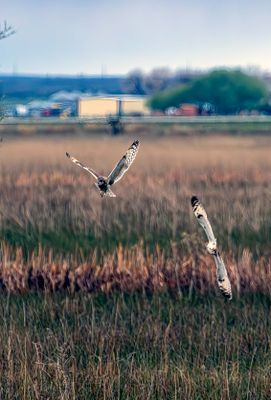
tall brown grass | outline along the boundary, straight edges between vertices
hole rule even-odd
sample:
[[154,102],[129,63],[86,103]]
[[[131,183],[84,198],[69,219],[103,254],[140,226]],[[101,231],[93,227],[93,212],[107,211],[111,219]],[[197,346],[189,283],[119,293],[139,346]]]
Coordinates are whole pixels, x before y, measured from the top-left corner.
[[[212,294],[217,290],[215,266],[211,257],[203,254],[192,244],[188,244],[192,254],[183,256],[176,251],[176,244],[172,243],[173,256],[168,257],[158,245],[152,252],[141,245],[137,245],[130,248],[119,247],[108,254],[104,253],[100,262],[97,258],[94,251],[87,260],[83,261],[73,256],[68,257],[58,256],[54,257],[53,251],[46,255],[40,247],[37,254],[32,253],[26,261],[21,250],[17,249],[14,257],[14,250],[3,244],[2,248],[2,259],[0,273],[0,282],[1,288],[13,292],[25,293],[30,290],[57,291],[68,290],[71,294],[77,291],[110,293],[115,290],[124,293],[139,292],[143,293],[147,292],[161,293],[167,291],[181,296],[189,293]],[[249,250],[245,249],[237,260],[229,253],[223,254],[224,260],[227,266],[235,295],[238,296],[245,293],[262,293],[270,296],[271,257],[267,258],[262,257],[255,262]]]
[[1,267],[2,285],[7,288],[22,290],[32,287],[68,287],[72,290],[82,289],[109,291],[116,288],[129,291],[148,287],[154,290],[175,287],[193,287],[203,291],[215,288],[213,263],[206,254],[204,246],[206,239],[195,220],[190,207],[190,196],[195,193],[200,197],[207,210],[229,269],[236,290],[259,290],[268,291],[270,286],[270,222],[271,212],[269,183],[271,179],[270,139],[266,137],[246,138],[221,137],[165,139],[144,138],[136,161],[124,178],[114,189],[119,198],[101,200],[90,176],[72,164],[65,156],[66,150],[101,173],[107,174],[127,148],[131,141],[129,137],[114,138],[102,137],[82,138],[58,137],[16,140],[6,140],[1,152],[1,166],[0,227],[2,234],[2,251],[3,259]]

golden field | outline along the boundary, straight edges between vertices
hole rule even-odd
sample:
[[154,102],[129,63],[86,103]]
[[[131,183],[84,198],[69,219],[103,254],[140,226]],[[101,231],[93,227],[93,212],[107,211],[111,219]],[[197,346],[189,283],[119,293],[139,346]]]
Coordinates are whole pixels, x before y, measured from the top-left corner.
[[148,288],[152,290],[198,288],[202,292],[216,288],[213,259],[205,253],[206,237],[194,218],[190,204],[190,196],[195,193],[201,200],[207,210],[229,270],[235,291],[270,291],[270,201],[271,161],[270,156],[271,140],[267,137],[244,138],[220,136],[185,138],[147,138],[144,134],[136,161],[124,178],[114,188],[117,199],[101,199],[90,175],[69,162],[65,155],[66,150],[102,174],[108,174],[116,162],[127,149],[133,138],[87,137],[5,139],[1,152],[1,196],[0,200],[3,262],[1,269],[2,286],[16,291],[36,287],[52,289],[61,288],[110,291],[115,288],[129,291]]

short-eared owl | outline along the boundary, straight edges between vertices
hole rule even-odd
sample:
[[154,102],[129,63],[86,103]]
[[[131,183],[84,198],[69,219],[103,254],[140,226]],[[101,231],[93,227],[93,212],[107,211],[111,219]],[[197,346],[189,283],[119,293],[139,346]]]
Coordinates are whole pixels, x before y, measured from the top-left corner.
[[74,163],[88,172],[96,179],[95,185],[99,190],[101,197],[105,196],[112,197],[116,197],[116,195],[112,192],[111,187],[114,183],[118,182],[129,168],[133,162],[135,158],[139,148],[139,140],[135,140],[129,148],[124,156],[120,160],[116,165],[108,177],[99,176],[93,169],[87,167],[73,157],[68,153],[66,153],[67,157]]
[[208,239],[207,250],[210,254],[214,256],[216,266],[217,276],[217,280],[219,288],[224,296],[229,299],[233,298],[232,297],[232,292],[230,283],[225,265],[217,249],[217,241],[215,237],[210,223],[206,212],[199,200],[196,196],[192,196],[191,201],[193,211],[199,223],[203,228],[206,234]]

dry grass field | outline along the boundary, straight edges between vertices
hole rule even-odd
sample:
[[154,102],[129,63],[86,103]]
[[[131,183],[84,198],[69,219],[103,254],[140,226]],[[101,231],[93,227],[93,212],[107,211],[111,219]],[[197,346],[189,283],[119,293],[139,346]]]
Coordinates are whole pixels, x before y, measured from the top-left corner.
[[236,291],[269,291],[270,284],[271,188],[271,161],[270,156],[271,138],[238,138],[213,136],[205,138],[143,139],[137,159],[129,171],[114,189],[118,199],[101,199],[89,175],[72,164],[64,155],[67,150],[102,174],[107,174],[131,142],[132,138],[71,138],[6,140],[1,149],[0,172],[1,197],[0,202],[0,226],[3,260],[1,271],[2,285],[12,290],[26,290],[28,286],[42,285],[51,289],[69,286],[73,291],[80,287],[89,291],[100,290],[107,292],[116,287],[128,291],[145,288],[154,290],[192,286],[204,292],[215,285],[213,263],[205,250],[205,237],[194,218],[190,204],[191,194],[197,194],[205,205],[227,262]]
[[[271,264],[271,136],[258,136],[154,137],[140,132],[141,148],[134,164],[114,190],[118,197],[101,199],[89,175],[72,164],[65,156],[66,150],[102,174],[108,174],[135,137],[129,135],[116,138],[104,136],[65,136],[10,138],[6,135],[0,151],[0,230],[1,250],[0,271],[1,323],[0,398],[18,399],[268,399],[271,395],[271,316],[270,312]],[[213,259],[205,251],[206,239],[191,210],[190,198],[194,193],[199,197],[207,210],[232,281],[234,299],[231,303],[225,302],[217,291]]]

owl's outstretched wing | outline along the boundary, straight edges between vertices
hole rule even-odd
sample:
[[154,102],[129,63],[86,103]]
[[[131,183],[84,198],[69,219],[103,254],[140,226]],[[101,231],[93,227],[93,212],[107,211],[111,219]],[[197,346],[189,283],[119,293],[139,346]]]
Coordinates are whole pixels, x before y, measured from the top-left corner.
[[199,223],[203,228],[206,233],[208,240],[207,249],[210,254],[214,256],[216,266],[217,280],[219,288],[224,296],[229,299],[233,298],[232,297],[231,285],[230,283],[225,265],[217,249],[217,242],[215,237],[210,223],[206,212],[199,200],[196,196],[191,197],[191,202],[194,214],[196,217]]
[[219,288],[224,296],[230,300],[232,299],[232,295],[231,284],[229,280],[226,268],[222,258],[217,250],[215,254],[213,254],[215,260],[217,275],[217,281]]
[[[210,222],[209,222],[207,214],[205,210],[196,196],[191,197],[191,203],[194,214],[196,217],[200,225],[201,225],[205,232],[207,236],[208,240],[208,244],[210,247],[213,246],[215,251],[216,247],[216,239],[213,232]],[[207,250],[211,253],[210,249]]]
[[108,178],[108,185],[112,185],[120,180],[125,173],[129,168],[135,159],[136,156],[139,148],[139,140],[135,140],[129,148],[126,153],[117,164],[109,175]]
[[66,152],[66,156],[74,163],[81,168],[82,168],[92,175],[96,180],[98,177],[97,173],[92,169],[84,165],[79,161],[75,158],[70,155],[70,154]]

